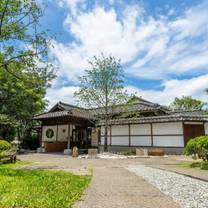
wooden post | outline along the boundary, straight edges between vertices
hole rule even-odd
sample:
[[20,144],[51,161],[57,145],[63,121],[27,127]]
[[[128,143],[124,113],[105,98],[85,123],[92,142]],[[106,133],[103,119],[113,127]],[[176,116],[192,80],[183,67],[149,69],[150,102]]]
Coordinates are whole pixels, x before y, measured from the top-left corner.
[[56,143],[58,140],[58,126],[57,124],[56,136]]
[[131,145],[131,128],[130,124],[128,124],[129,136],[129,148]]
[[68,141],[67,148],[70,149],[70,123],[68,126]]
[[153,147],[154,146],[153,137],[153,128],[152,123],[150,123],[151,133],[151,146]]
[[110,124],[110,147],[112,144],[112,128]]

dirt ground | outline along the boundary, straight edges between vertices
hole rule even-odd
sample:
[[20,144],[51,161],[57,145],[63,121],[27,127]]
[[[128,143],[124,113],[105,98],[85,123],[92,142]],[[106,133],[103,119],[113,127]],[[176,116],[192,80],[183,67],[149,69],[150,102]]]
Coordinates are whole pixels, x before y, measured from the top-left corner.
[[150,208],[154,207],[161,208],[178,208],[181,207],[169,197],[160,192],[159,190],[151,185],[142,178],[128,171],[126,168],[131,165],[142,165],[164,167],[173,167],[181,161],[187,160],[187,158],[179,157],[170,157],[166,158],[162,157],[146,158],[122,159],[79,159],[60,154],[28,154],[26,155],[18,155],[19,160],[35,162],[35,168],[55,169],[59,169],[72,172],[76,174],[93,174],[92,182],[85,192],[81,199],[74,204],[74,208],[114,208],[118,207],[127,208]]

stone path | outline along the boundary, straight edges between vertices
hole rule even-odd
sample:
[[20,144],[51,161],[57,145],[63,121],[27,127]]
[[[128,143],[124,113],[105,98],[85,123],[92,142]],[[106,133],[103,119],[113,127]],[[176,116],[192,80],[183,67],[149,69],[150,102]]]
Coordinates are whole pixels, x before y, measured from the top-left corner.
[[115,167],[110,167],[104,168],[98,167],[94,169],[93,178],[90,187],[86,191],[84,195],[81,200],[76,202],[73,208],[134,208],[152,208],[156,206],[158,208],[177,208],[181,207],[170,198],[148,183],[141,177],[139,177],[125,169],[121,167]]
[[177,202],[184,208],[208,208],[208,183],[195,179],[175,173],[163,170],[153,168],[144,166],[142,165],[136,166],[131,166],[127,169],[135,173],[139,176],[141,176],[147,181],[151,184],[158,188],[160,190],[166,195],[171,197]]

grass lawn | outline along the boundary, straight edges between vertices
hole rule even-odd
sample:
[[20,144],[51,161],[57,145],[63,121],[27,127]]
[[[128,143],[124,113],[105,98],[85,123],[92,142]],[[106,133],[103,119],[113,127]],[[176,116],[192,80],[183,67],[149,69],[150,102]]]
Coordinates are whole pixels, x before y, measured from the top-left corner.
[[7,208],[13,207],[24,208],[65,208],[65,207],[69,208],[82,194],[82,193],[88,185],[91,179],[91,176],[78,176],[67,172],[61,171],[34,170],[30,170],[14,169],[20,166],[25,164],[19,162],[15,164],[4,164],[0,165],[0,208]]
[[201,161],[199,162],[191,162],[193,163],[184,162],[179,164],[179,167],[186,168],[197,168],[203,170],[208,170],[208,162]]

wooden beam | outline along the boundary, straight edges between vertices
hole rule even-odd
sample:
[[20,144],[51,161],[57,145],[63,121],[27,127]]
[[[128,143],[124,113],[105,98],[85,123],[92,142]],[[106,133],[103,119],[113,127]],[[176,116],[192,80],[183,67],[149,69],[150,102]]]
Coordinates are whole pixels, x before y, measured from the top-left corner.
[[58,141],[58,126],[57,124],[56,136],[56,141]]
[[131,127],[129,123],[128,125],[129,133],[128,137],[129,135],[129,148],[131,145]]
[[68,141],[67,148],[70,149],[70,124],[68,124]]
[[110,147],[112,144],[112,126],[110,124]]
[[154,146],[153,137],[153,127],[152,123],[150,123],[151,135],[151,146],[153,147]]

